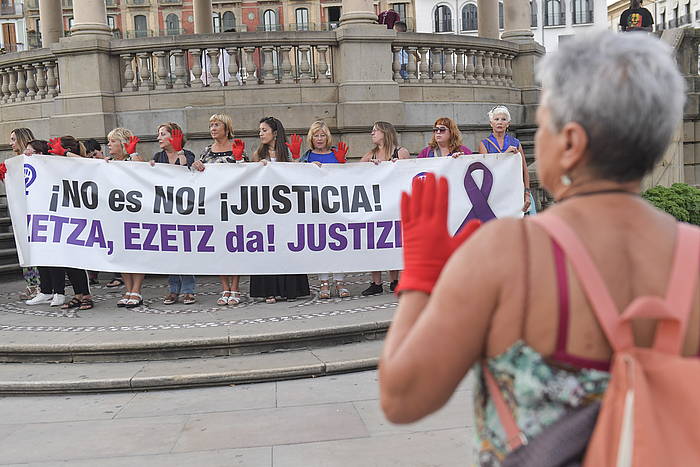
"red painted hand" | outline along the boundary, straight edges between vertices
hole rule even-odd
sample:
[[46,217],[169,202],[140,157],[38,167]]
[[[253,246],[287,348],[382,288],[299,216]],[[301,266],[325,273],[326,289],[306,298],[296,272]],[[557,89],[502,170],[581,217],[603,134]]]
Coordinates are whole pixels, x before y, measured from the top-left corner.
[[234,139],[232,145],[232,152],[236,161],[242,161],[243,159],[243,155],[245,148],[245,142],[240,139]]
[[52,154],[63,156],[66,154],[67,150],[64,148],[62,146],[60,138],[54,138],[49,140],[49,147],[50,145],[49,153]]
[[424,179],[417,178],[413,180],[411,195],[402,193],[401,210],[403,241],[404,269],[397,291],[416,290],[430,294],[444,266],[451,255],[482,223],[477,220],[470,221],[456,236],[451,236],[447,229],[448,205],[448,183],[446,178],[442,177],[437,182],[434,173],[428,173]]
[[129,138],[129,142],[125,145],[125,149],[126,153],[130,155],[136,152],[136,146],[140,140],[137,136],[133,136]]
[[183,140],[184,139],[182,131],[176,129],[172,131],[171,138],[169,138],[170,143],[175,151],[181,151],[184,145]]
[[7,170],[5,163],[6,162],[2,162],[1,164],[0,162],[0,181],[4,181]]
[[285,143],[289,150],[291,154],[293,159],[296,160],[300,158],[301,153],[302,137],[298,135],[294,134],[290,136],[291,143]]
[[347,144],[343,142],[339,142],[337,146],[337,149],[334,151],[334,155],[336,159],[339,163],[346,163],[346,154],[348,153],[349,147]]

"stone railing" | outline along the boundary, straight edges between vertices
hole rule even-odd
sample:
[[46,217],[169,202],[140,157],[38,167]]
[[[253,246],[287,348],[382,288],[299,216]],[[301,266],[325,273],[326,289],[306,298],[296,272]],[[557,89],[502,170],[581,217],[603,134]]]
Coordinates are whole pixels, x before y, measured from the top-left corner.
[[9,104],[52,99],[58,95],[60,91],[57,60],[50,49],[45,48],[30,51],[7,54],[0,56],[0,104]]
[[195,88],[210,87],[306,83],[333,83],[332,51],[336,44],[335,35],[331,32],[305,32],[301,33],[261,33],[178,36],[173,38],[148,38],[133,40],[113,40],[110,54],[120,56],[121,90],[127,92],[161,89]]
[[399,34],[392,44],[393,59],[392,68],[394,81],[399,83],[483,85],[511,87],[513,83],[513,61],[518,53],[518,45],[501,41],[492,41],[466,36],[454,36],[423,34]]

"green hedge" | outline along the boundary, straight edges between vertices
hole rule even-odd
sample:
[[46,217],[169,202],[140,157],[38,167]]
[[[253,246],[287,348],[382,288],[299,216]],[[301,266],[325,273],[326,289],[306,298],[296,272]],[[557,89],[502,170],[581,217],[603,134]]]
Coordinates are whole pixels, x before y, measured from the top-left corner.
[[696,225],[700,225],[700,189],[694,187],[683,183],[675,183],[671,187],[657,186],[645,191],[641,196],[658,208],[672,215],[677,219],[681,221]]

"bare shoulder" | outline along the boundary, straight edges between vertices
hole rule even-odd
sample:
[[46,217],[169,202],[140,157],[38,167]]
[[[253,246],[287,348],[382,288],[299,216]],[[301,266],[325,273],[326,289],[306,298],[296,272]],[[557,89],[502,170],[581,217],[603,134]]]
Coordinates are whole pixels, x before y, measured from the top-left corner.
[[487,154],[487,151],[483,142],[479,142],[478,151],[479,154]]
[[398,155],[399,159],[406,159],[410,158],[410,154],[408,150],[406,148],[402,147],[398,150]]
[[371,160],[372,156],[371,150],[370,152],[368,152],[361,158],[360,162],[368,162]]

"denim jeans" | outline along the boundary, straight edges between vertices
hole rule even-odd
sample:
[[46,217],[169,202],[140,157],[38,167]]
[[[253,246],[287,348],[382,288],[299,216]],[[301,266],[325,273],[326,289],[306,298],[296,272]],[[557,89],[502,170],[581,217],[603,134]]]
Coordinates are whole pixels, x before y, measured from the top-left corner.
[[177,294],[195,294],[195,275],[170,275],[168,279],[170,292]]

